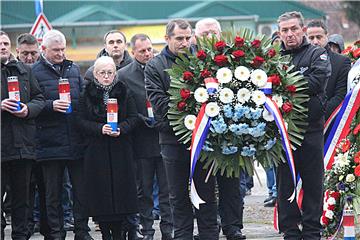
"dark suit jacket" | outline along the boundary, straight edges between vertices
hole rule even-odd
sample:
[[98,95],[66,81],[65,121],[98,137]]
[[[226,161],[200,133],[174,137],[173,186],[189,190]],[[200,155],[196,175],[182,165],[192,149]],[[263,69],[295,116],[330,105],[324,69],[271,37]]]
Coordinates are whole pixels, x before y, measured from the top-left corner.
[[326,49],[330,58],[331,66],[332,72],[331,70],[331,75],[326,87],[327,103],[325,116],[327,120],[328,119],[337,106],[341,103],[345,96],[347,91],[347,76],[349,71],[351,67],[351,62],[349,58],[339,54],[332,52],[330,48],[326,45]]

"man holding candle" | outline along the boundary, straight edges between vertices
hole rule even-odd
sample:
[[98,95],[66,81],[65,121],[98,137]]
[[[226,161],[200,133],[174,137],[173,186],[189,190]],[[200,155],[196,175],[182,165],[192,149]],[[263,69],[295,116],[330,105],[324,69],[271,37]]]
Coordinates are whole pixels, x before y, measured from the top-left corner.
[[40,179],[38,184],[40,200],[40,233],[44,235],[46,239],[64,239],[66,234],[63,227],[63,212],[61,204],[63,178],[65,165],[68,168],[73,189],[74,206],[73,207],[75,227],[74,231],[76,240],[87,240],[92,239],[88,232],[87,218],[84,215],[82,190],[83,172],[83,148],[82,138],[79,131],[75,126],[75,116],[78,109],[78,101],[83,81],[80,75],[79,67],[69,60],[65,59],[66,40],[64,35],[60,32],[56,30],[51,30],[44,35],[42,48],[43,52],[38,62],[34,64],[32,68],[46,99],[46,106],[39,116],[36,122],[37,130],[37,159],[39,166],[39,173]]
[[[11,204],[12,214],[12,239],[27,239],[27,220],[29,192],[32,162],[35,158],[35,130],[34,119],[40,113],[44,106],[45,102],[38,83],[31,70],[28,66],[16,60],[10,52],[11,44],[8,35],[4,32],[0,30],[1,83],[1,175],[1,197],[3,198],[5,184],[8,184],[12,190],[12,200]],[[4,217],[2,216],[1,223],[2,227],[1,238],[4,239],[4,229],[6,225]]]

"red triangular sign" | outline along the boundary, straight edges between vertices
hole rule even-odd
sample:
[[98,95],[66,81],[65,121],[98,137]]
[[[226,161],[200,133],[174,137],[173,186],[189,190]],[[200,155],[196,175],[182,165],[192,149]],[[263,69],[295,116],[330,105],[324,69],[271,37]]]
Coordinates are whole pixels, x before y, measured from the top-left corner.
[[44,14],[45,13],[40,13],[37,18],[30,32],[30,34],[34,35],[40,44],[41,43],[43,38],[44,34],[52,29],[52,27]]

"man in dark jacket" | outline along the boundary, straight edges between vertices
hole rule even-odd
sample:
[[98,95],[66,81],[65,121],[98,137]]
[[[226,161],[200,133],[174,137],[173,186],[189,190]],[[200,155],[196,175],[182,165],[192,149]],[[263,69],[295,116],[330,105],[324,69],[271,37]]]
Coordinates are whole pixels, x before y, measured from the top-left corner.
[[295,70],[300,71],[308,82],[308,93],[310,97],[308,104],[308,125],[302,145],[293,152],[294,156],[296,171],[300,176],[302,180],[302,185],[304,192],[301,212],[295,200],[291,202],[287,199],[292,195],[294,188],[291,178],[290,170],[288,165],[284,163],[279,165],[278,170],[277,182],[278,188],[278,211],[280,231],[284,233],[284,239],[320,239],[320,232],[321,226],[319,220],[322,213],[322,204],[323,174],[324,170],[323,163],[323,132],[325,108],[325,91],[327,82],[331,73],[331,66],[325,49],[311,45],[307,41],[305,37],[306,27],[301,13],[297,12],[287,12],[278,17],[279,34],[282,41],[282,54],[292,56],[292,65],[295,65]]
[[[167,24],[165,38],[167,45],[161,52],[161,53],[148,62],[145,68],[145,81],[147,94],[153,108],[156,121],[156,126],[160,133],[159,140],[161,147],[161,153],[165,166],[170,194],[170,202],[173,210],[174,232],[174,239],[180,240],[189,240],[193,238],[193,212],[188,190],[190,162],[190,153],[185,145],[179,143],[170,125],[166,115],[168,110],[169,96],[168,91],[170,84],[170,78],[168,74],[165,70],[171,68],[177,58],[179,53],[184,53],[184,49],[189,49],[192,35],[191,27],[189,23],[182,19],[176,19],[171,21]],[[215,185],[215,180],[212,175],[206,184],[205,181],[207,172],[203,168],[202,163],[198,162],[196,168],[194,178],[198,188],[199,194],[206,203],[200,204],[200,208],[196,212],[200,239],[215,240],[219,239],[217,219],[217,210],[214,191]]]
[[154,119],[151,114],[152,110],[146,95],[145,88],[144,71],[146,63],[153,58],[153,50],[151,41],[147,35],[143,34],[135,34],[132,38],[130,42],[135,60],[117,72],[119,80],[125,82],[132,92],[135,99],[141,124],[135,130],[133,134],[133,145],[136,162],[141,170],[137,172],[140,178],[140,186],[141,190],[139,196],[142,231],[145,240],[152,240],[155,232],[153,225],[154,220],[152,215],[153,205],[153,187],[154,177],[156,176],[159,186],[159,202],[161,217],[160,228],[163,240],[171,239],[172,227],[172,218],[170,210],[169,196],[169,192],[166,179],[166,175],[163,162],[160,154],[159,135],[158,131],[153,128]]
[[[116,65],[116,69],[118,70],[124,67],[133,61],[133,60],[126,49],[126,38],[124,34],[120,31],[118,30],[111,30],[104,35],[104,48],[98,53],[97,58],[101,56],[108,56],[112,57]],[[85,81],[91,81],[94,79],[93,72],[93,66],[91,66],[86,72],[84,78]]]
[[[240,191],[240,179],[245,177],[241,176],[245,172],[241,172],[239,177],[234,176],[230,178],[226,177],[225,172],[222,176],[219,172],[216,177],[217,182],[219,191],[219,212],[221,219],[221,224],[222,230],[227,240],[235,240],[246,239],[246,236],[242,234],[243,222],[244,196],[246,194],[240,194],[244,191]],[[220,39],[221,33],[221,28],[220,23],[215,19],[211,18],[207,18],[201,20],[196,23],[195,28],[195,34],[196,38],[206,37],[211,39],[213,35],[218,39]]]
[[[84,215],[83,202],[81,191],[82,186],[83,164],[83,145],[79,130],[75,128],[75,116],[78,110],[78,101],[83,81],[80,75],[79,67],[72,62],[66,59],[64,54],[66,45],[66,40],[64,35],[60,32],[56,30],[51,30],[45,34],[43,41],[43,54],[38,62],[33,65],[32,69],[39,82],[40,86],[43,91],[46,101],[46,105],[44,109],[36,120],[37,134],[37,160],[39,164],[40,173],[36,175],[42,176],[38,183],[40,200],[40,232],[44,235],[46,239],[64,239],[66,234],[63,228],[63,211],[61,206],[62,188],[64,169],[66,165],[68,168],[73,189],[74,206],[73,206],[75,225],[75,240],[87,240],[92,239],[88,233],[87,219]],[[70,85],[70,90],[71,102],[59,99],[59,79],[66,78]]]
[[[0,31],[1,63],[1,145],[1,197],[3,200],[4,192],[4,186],[8,183],[12,191],[11,211],[12,219],[12,239],[27,239],[27,228],[29,207],[28,203],[32,162],[35,158],[35,119],[46,104],[37,81],[30,68],[26,65],[16,60],[10,53],[11,44],[7,33]],[[9,94],[8,81],[8,77],[17,77],[20,99],[16,100]],[[4,229],[6,225],[5,219],[2,214],[1,224],[2,226],[1,239],[4,239]],[[21,110],[17,110],[19,106]]]
[[326,25],[321,21],[315,20],[308,23],[307,28],[307,36],[311,44],[321,47],[325,48],[330,59],[331,67],[331,76],[328,82],[326,87],[327,103],[325,115],[325,119],[328,119],[337,106],[341,103],[345,96],[347,91],[347,76],[349,71],[351,67],[351,62],[349,58],[342,55],[336,53],[332,51],[328,43],[327,30]]

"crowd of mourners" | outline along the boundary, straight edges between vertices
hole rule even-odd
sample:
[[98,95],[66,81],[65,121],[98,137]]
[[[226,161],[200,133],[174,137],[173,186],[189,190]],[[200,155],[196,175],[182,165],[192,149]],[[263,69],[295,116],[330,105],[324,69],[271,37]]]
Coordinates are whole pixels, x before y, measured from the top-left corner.
[[[108,31],[104,36],[104,47],[99,53],[93,65],[82,75],[78,65],[66,57],[66,37],[59,30],[50,30],[44,36],[40,47],[34,36],[26,33],[19,35],[16,42],[16,56],[11,53],[11,42],[7,33],[0,31],[1,59],[1,184],[2,210],[9,206],[11,218],[11,239],[28,240],[36,230],[40,232],[46,240],[65,240],[67,230],[74,230],[74,240],[92,240],[88,223],[90,217],[98,225],[104,240],[154,239],[154,184],[157,188],[161,240],[217,240],[221,229],[227,240],[247,239],[242,232],[244,199],[248,177],[244,171],[237,177],[228,178],[219,174],[205,179],[208,174],[201,161],[197,163],[195,177],[199,194],[206,202],[197,209],[192,206],[189,196],[189,181],[190,153],[187,146],[179,142],[172,129],[166,116],[168,110],[170,78],[165,70],[171,68],[180,54],[188,50],[193,54],[197,52],[196,38],[205,37],[221,39],[221,26],[217,20],[208,18],[197,22],[194,30],[186,19],[172,19],[166,24],[165,46],[158,54],[153,48],[151,40],[145,33],[134,34],[128,44],[127,37],[119,30]],[[351,66],[350,59],[339,54],[344,48],[344,41],[339,34],[328,36],[328,28],[322,21],[314,20],[306,25],[300,12],[287,12],[278,17],[278,31],[271,36],[272,44],[279,44],[281,48],[280,55],[291,55],[296,70],[300,71],[308,82],[310,99],[308,105],[309,111],[308,124],[302,146],[294,151],[295,164],[303,182],[304,198],[301,212],[296,203],[287,201],[293,191],[289,167],[284,163],[266,170],[269,194],[263,205],[273,207],[277,201],[279,228],[285,239],[321,239],[320,217],[322,213],[323,193],[323,153],[324,143],[323,128],[325,121],[344,98],[347,90],[347,74]],[[2,239],[6,225],[5,212],[1,211]],[[67,214],[67,206],[71,198],[72,214]],[[198,235],[194,235],[194,219],[197,219]],[[109,114],[110,105],[115,103],[115,110]]]

